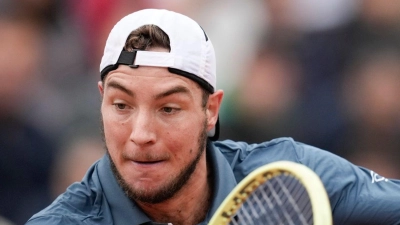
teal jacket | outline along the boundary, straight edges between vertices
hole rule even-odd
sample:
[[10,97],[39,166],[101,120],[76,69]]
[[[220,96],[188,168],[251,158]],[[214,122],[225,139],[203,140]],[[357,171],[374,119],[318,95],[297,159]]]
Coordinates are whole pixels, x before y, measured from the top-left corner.
[[[334,224],[344,225],[349,224],[353,225],[370,224],[379,225],[400,224],[400,180],[386,179],[381,177],[372,171],[361,167],[356,166],[346,160],[326,151],[297,142],[290,138],[281,138],[259,144],[252,144],[230,141],[209,142],[207,148],[207,160],[210,160],[214,171],[214,194],[212,204],[205,220],[201,224],[207,224],[216,210],[223,200],[235,186],[239,182],[247,175],[255,169],[269,163],[282,160],[287,160],[303,164],[315,171],[320,177],[329,195],[333,216]],[[130,201],[123,193],[111,171],[109,158],[107,154],[90,168],[81,182],[73,184],[49,206],[35,215],[26,223],[27,225],[86,224],[128,225],[153,224],[135,203]]]

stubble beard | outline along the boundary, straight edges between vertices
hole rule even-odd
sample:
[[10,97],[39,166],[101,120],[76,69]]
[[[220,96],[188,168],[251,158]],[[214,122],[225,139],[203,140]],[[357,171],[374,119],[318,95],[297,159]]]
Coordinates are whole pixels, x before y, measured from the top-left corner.
[[[176,176],[171,179],[166,183],[156,190],[150,191],[146,189],[136,189],[128,184],[122,176],[118,170],[109,153],[106,142],[107,156],[109,157],[111,169],[118,183],[123,190],[127,197],[134,201],[145,203],[152,204],[160,203],[173,197],[188,181],[195,170],[206,148],[207,138],[207,120],[204,121],[203,127],[199,135],[198,140],[198,146],[197,153],[196,157],[183,168]],[[104,127],[103,130],[103,138],[105,143],[104,132]]]

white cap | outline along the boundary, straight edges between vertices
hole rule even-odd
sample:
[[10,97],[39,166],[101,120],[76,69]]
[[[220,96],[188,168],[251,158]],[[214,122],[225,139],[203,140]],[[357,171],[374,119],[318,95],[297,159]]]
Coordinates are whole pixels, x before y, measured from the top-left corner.
[[161,29],[168,35],[170,42],[170,52],[137,51],[132,66],[147,66],[166,67],[170,69],[170,72],[179,74],[193,79],[198,82],[205,82],[213,88],[209,91],[214,92],[216,87],[216,65],[214,49],[211,42],[203,30],[198,23],[188,17],[181,14],[166,10],[158,9],[144,9],[128,15],[121,19],[113,28],[110,33],[105,46],[104,54],[101,61],[100,71],[104,77],[110,70],[114,70],[129,34],[134,30],[144,25],[152,24],[157,26]]
[[[212,43],[198,23],[186,16],[178,13],[162,9],[144,9],[128,15],[121,19],[113,28],[108,36],[100,66],[101,78],[103,79],[109,71],[116,69],[119,64],[129,65],[133,68],[139,66],[145,66],[166,67],[172,73],[184,76],[195,81],[208,91],[212,93],[216,90],[216,62],[214,49]],[[168,35],[170,43],[170,52],[136,51],[128,53],[123,50],[126,41],[130,33],[142,26],[151,24],[157,26],[161,29]],[[217,139],[219,131],[218,121],[216,127],[208,135]]]

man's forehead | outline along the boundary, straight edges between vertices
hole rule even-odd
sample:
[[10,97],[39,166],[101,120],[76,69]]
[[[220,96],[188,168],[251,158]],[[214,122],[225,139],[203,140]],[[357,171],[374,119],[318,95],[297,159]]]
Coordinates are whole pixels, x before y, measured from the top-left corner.
[[186,92],[201,91],[201,87],[194,81],[190,79],[176,74],[170,73],[167,69],[163,68],[131,68],[127,66],[121,66],[117,70],[111,71],[109,75],[104,79],[104,84],[105,88],[112,87],[121,86],[127,89],[143,89],[143,85],[151,84],[151,86],[155,87],[161,92],[168,89],[175,89],[180,86],[180,92]]

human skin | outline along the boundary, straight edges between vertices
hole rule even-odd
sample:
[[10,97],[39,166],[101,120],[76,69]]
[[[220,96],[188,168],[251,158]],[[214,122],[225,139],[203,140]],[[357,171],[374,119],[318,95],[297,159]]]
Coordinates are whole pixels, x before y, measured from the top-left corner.
[[[219,90],[210,95],[206,108],[202,107],[202,91],[197,83],[187,78],[171,73],[165,68],[143,66],[133,69],[128,66],[121,65],[115,70],[110,72],[103,82],[99,82],[98,87],[103,98],[101,108],[105,140],[108,152],[118,172],[131,191],[146,197],[153,196],[167,188],[176,180],[179,174],[192,163],[201,150],[199,140],[202,133],[213,128],[217,120],[223,92]],[[205,151],[201,152],[200,158],[192,174],[179,190],[169,198],[157,203],[141,201],[136,201],[147,214],[154,220],[158,222],[173,222],[177,224],[192,221],[200,221],[207,211],[206,205],[210,191],[210,186],[207,181],[208,172]]]

